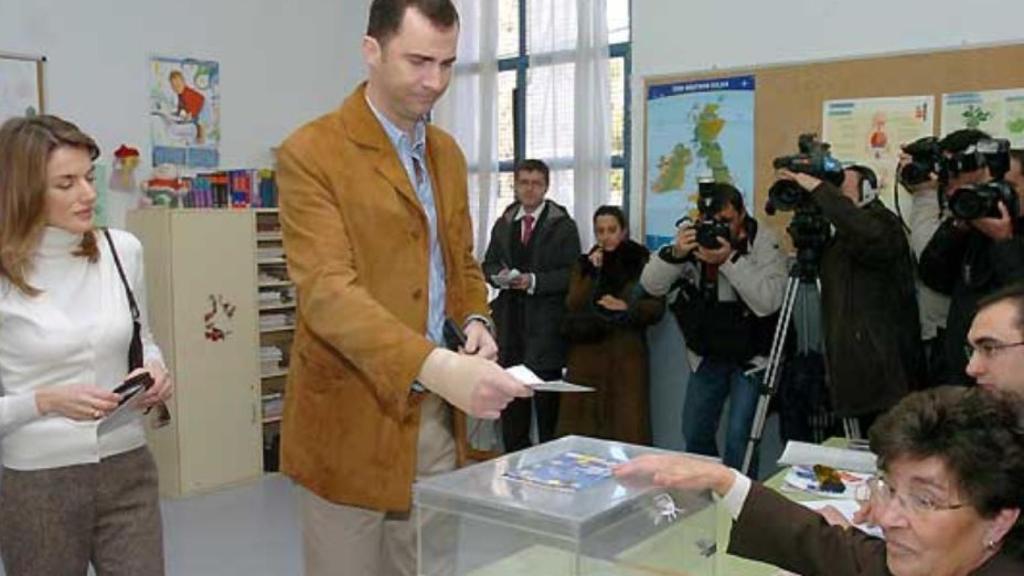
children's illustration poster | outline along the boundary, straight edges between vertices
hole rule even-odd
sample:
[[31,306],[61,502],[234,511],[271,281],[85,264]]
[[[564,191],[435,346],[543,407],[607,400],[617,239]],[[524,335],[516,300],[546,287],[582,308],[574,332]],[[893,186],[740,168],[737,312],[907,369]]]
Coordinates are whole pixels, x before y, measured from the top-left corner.
[[1016,148],[1024,145],[1024,89],[1010,89],[943,94],[942,125],[942,134],[947,134],[953,131],[966,128],[983,130],[993,137],[1010,139],[1012,146]]
[[150,83],[149,87],[152,158],[153,165],[168,164],[190,167],[211,168],[219,164],[220,120],[219,62],[186,58],[153,57],[150,61]]
[[909,209],[912,198],[905,190],[900,189],[899,197],[894,196],[894,184],[901,146],[933,133],[935,102],[934,95],[833,100],[823,102],[822,138],[831,144],[831,154],[845,165],[858,164],[869,168],[877,175],[880,198],[891,209],[898,210],[906,220],[909,216]]

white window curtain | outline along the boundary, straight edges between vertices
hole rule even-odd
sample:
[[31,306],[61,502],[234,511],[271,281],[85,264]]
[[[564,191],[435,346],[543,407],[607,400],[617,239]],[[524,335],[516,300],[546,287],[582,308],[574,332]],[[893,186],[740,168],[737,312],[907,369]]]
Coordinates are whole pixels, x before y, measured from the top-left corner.
[[[606,0],[520,0],[527,2],[527,43],[530,60],[526,90],[526,156],[546,161],[551,167],[551,185],[548,197],[566,206],[577,221],[585,248],[593,243],[591,219],[595,209],[609,199],[611,105],[610,101]],[[473,212],[477,256],[483,256],[491,225],[498,216],[497,85],[498,0],[465,0],[458,2],[462,24],[455,75],[445,97],[435,107],[434,122],[454,135],[465,153],[470,168],[469,181],[470,206]]]
[[497,217],[496,211],[498,190],[497,105],[497,84],[498,0],[466,0],[456,3],[459,9],[461,26],[455,71],[446,94],[435,106],[432,120],[454,136],[465,154],[469,170],[468,194],[475,235],[475,249],[477,257],[482,260],[486,247],[491,224]]
[[565,205],[576,220],[585,250],[593,243],[592,216],[595,209],[609,200],[611,106],[608,74],[609,62],[606,0],[527,0],[529,69],[527,81],[527,156],[545,160],[552,168],[550,198]]

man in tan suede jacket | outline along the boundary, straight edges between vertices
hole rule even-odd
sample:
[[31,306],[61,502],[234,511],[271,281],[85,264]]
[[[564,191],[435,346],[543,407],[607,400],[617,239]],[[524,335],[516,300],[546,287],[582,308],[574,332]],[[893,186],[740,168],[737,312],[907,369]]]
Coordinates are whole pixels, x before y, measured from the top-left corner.
[[[373,0],[363,52],[369,70],[368,81],[352,93],[339,109],[300,128],[280,147],[278,163],[282,224],[290,274],[298,289],[297,324],[285,397],[281,469],[298,483],[307,574],[412,574],[415,569],[415,528],[410,521],[411,487],[416,477],[452,470],[456,464],[449,403],[476,417],[495,418],[513,397],[530,396],[530,390],[493,363],[497,348],[490,333],[484,279],[473,257],[465,159],[451,136],[425,122],[426,115],[448,85],[455,59],[459,22],[450,0]],[[461,355],[442,349],[442,328],[446,316],[464,328],[468,341]]]

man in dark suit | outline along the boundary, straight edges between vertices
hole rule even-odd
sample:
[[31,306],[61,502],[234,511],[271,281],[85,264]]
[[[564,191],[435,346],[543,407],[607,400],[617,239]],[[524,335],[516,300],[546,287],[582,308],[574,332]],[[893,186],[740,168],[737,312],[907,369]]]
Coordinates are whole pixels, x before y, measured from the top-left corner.
[[[545,199],[549,186],[549,167],[540,160],[525,160],[515,168],[516,201],[506,209],[493,226],[483,268],[491,284],[502,291],[492,304],[499,342],[499,361],[503,367],[524,364],[544,380],[559,380],[565,361],[565,345],[559,331],[564,312],[571,268],[581,250],[577,227],[565,208],[554,201]],[[509,452],[530,446],[531,403],[528,398],[512,402],[502,415],[502,432],[505,449]],[[532,405],[537,415],[538,438],[542,442],[553,438],[558,416],[558,394],[541,392],[534,395]]]

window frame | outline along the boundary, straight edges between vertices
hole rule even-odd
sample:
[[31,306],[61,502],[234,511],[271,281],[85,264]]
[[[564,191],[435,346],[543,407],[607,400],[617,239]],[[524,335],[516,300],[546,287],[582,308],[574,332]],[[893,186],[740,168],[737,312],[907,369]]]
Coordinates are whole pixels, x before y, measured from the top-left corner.
[[[527,51],[528,29],[527,0],[518,0],[518,55],[498,58],[498,73],[516,71],[516,86],[513,91],[513,129],[514,139],[512,160],[499,160],[498,167],[499,179],[501,174],[514,173],[514,167],[525,158],[527,128],[526,124],[527,102],[526,88],[530,57]],[[623,147],[622,154],[612,154],[610,168],[623,170],[622,207],[628,219],[630,212],[630,194],[632,149],[631,120],[632,24],[632,0],[627,0],[630,33],[628,41],[609,44],[609,60],[623,58]],[[547,160],[552,171],[571,168],[573,163],[571,158]],[[546,57],[555,62],[572,57],[571,51],[564,52],[544,53]]]

